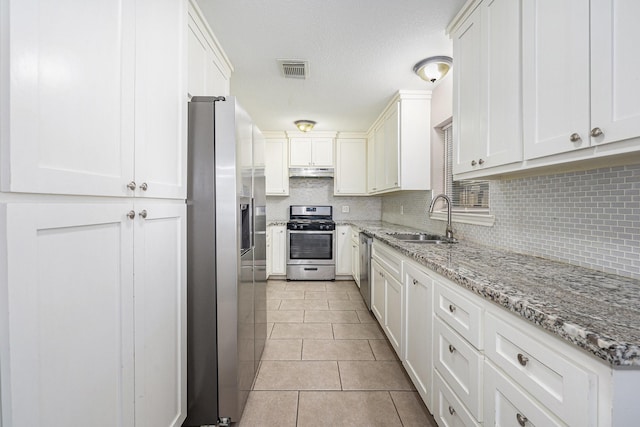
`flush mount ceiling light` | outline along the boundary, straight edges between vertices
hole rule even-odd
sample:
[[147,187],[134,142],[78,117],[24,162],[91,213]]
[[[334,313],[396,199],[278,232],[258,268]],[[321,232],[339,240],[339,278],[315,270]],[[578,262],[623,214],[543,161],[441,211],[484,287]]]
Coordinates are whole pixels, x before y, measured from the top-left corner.
[[316,123],[315,121],[307,120],[298,120],[294,122],[294,123],[299,130],[303,132],[308,132],[312,130]]
[[413,67],[413,71],[421,78],[426,81],[433,83],[443,78],[451,68],[452,64],[452,58],[447,56],[434,56],[421,60]]

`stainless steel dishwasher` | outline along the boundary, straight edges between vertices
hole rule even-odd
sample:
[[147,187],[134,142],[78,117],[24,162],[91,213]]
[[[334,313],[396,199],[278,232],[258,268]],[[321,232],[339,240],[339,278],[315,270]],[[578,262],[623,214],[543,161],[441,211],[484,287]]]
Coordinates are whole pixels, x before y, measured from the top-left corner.
[[371,287],[370,276],[371,254],[371,246],[374,239],[360,232],[359,239],[360,246],[359,249],[360,263],[359,261],[360,271],[360,291],[369,311],[371,311]]

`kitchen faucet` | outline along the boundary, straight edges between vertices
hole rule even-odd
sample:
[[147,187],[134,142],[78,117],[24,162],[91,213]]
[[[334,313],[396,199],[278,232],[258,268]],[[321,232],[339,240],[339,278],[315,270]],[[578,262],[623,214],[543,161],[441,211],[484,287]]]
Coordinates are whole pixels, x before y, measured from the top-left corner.
[[433,198],[429,208],[429,213],[432,213],[436,202],[439,198],[443,198],[447,203],[447,218],[446,237],[449,239],[453,239],[453,233],[451,224],[452,220],[452,203],[450,197],[445,194],[439,194]]

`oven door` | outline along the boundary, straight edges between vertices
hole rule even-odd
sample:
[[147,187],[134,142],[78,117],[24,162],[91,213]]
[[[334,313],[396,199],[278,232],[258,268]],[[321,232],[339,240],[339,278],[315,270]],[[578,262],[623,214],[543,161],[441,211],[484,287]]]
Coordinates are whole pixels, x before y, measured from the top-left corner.
[[334,231],[315,231],[287,230],[287,264],[292,265],[331,265],[335,264],[335,235]]

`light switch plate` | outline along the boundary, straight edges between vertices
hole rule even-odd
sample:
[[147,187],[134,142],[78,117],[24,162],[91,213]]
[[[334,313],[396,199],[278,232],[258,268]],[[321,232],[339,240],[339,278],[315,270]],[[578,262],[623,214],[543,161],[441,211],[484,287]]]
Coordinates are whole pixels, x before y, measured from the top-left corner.
[[345,205],[346,206],[342,206],[342,213],[349,213],[350,209],[350,207]]

